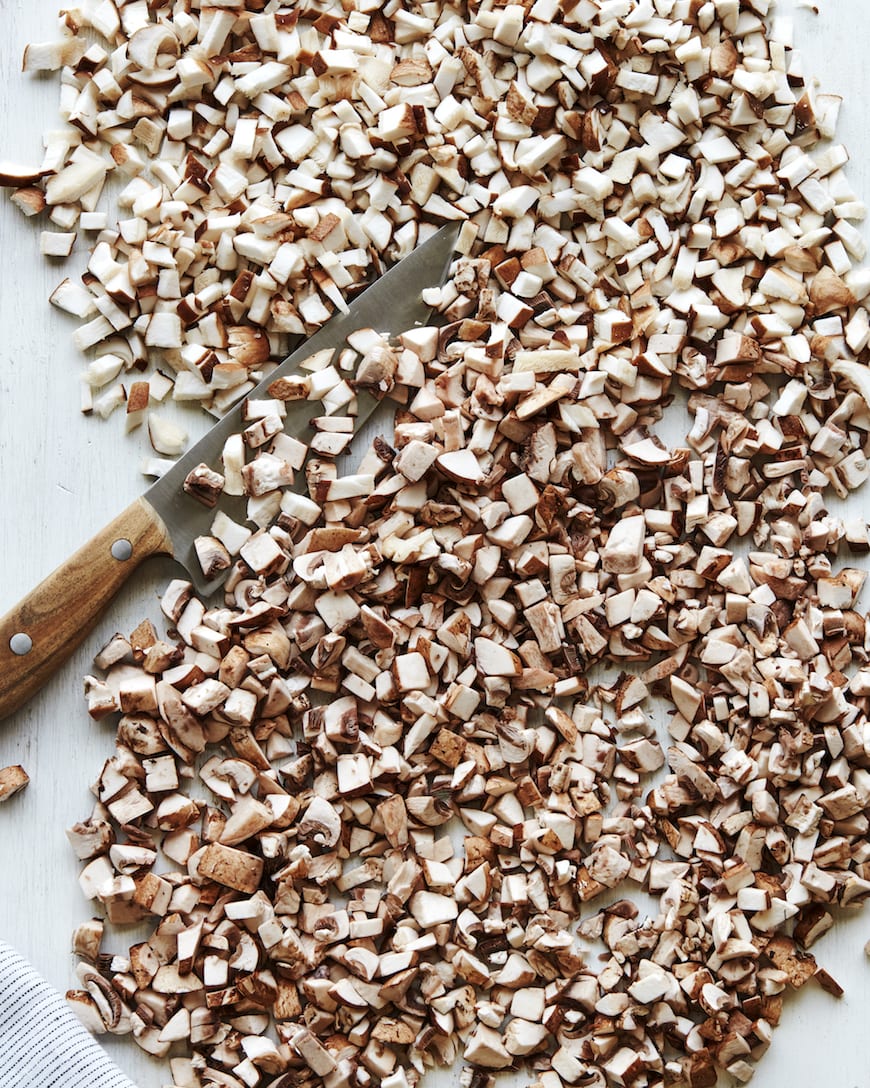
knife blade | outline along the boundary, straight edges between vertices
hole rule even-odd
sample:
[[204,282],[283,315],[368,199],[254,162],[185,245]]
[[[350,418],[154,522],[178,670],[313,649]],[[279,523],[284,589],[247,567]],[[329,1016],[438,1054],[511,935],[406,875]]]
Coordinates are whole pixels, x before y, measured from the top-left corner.
[[[139,564],[154,555],[168,555],[180,562],[199,594],[210,595],[223,579],[205,580],[194,552],[194,540],[209,533],[217,508],[244,522],[244,497],[221,496],[216,509],[207,508],[183,491],[184,479],[200,463],[217,466],[227,438],[245,427],[239,403],[220,420],[152,486],[0,619],[0,720],[10,715],[37,692],[91,632],[99,617]],[[460,226],[451,222],[390,269],[290,355],[246,396],[250,399],[269,398],[268,388],[276,379],[297,373],[299,365],[318,351],[342,347],[352,332],[369,327],[390,336],[427,322],[432,312],[420,297],[423,290],[443,283],[450,266]],[[290,401],[284,421],[285,432],[301,437],[315,415],[323,414],[318,401]],[[367,392],[358,392],[355,433],[380,403]]]

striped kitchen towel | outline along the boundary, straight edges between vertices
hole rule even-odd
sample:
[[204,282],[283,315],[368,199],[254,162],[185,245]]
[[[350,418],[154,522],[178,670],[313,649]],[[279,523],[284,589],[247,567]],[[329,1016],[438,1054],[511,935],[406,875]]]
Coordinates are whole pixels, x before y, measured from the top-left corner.
[[64,999],[16,952],[0,939],[0,1085],[4,1088],[136,1088],[133,1084],[114,1064],[69,1008]]

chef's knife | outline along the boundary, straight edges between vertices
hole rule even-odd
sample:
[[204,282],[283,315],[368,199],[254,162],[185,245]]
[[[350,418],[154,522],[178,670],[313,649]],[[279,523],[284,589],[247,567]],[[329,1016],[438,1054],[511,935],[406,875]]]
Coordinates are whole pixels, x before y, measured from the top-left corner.
[[[221,579],[205,580],[194,551],[194,539],[209,534],[215,512],[185,494],[182,484],[190,471],[200,463],[217,466],[227,437],[244,429],[241,404],[232,409],[159,480],[0,619],[0,720],[13,712],[39,690],[88,635],[111,600],[142,561],[154,555],[170,555],[182,564],[198,592],[207,596],[219,586]],[[432,314],[421,298],[423,289],[441,284],[448,272],[458,234],[458,224],[448,224],[384,274],[350,304],[347,313],[339,313],[295,351],[247,395],[252,399],[269,397],[268,388],[278,377],[296,372],[298,365],[320,350],[343,347],[350,333],[368,327],[390,336],[427,322]],[[312,418],[323,413],[319,402],[289,401],[283,429],[292,435],[303,436]],[[362,390],[357,397],[356,430],[371,414],[379,402]],[[222,496],[218,506],[244,522],[244,500]]]

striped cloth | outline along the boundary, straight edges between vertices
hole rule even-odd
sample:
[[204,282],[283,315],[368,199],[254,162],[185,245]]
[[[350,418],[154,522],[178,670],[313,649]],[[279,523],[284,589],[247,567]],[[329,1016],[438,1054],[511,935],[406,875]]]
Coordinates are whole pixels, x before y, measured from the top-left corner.
[[22,957],[0,940],[0,1085],[4,1088],[135,1088],[132,1082],[117,1068],[68,1007],[62,998]]

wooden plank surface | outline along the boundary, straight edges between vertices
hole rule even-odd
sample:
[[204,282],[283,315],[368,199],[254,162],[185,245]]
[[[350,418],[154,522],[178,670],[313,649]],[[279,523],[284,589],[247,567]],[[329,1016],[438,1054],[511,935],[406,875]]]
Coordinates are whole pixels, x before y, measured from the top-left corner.
[[[149,449],[144,434],[125,437],[119,417],[105,422],[78,414],[79,376],[83,363],[69,339],[75,323],[47,305],[48,294],[65,275],[80,275],[87,243],[81,235],[71,260],[48,262],[38,255],[39,221],[26,220],[6,199],[0,199],[0,496],[1,613],[144,489],[138,465]],[[112,728],[89,722],[81,696],[81,680],[95,651],[115,629],[128,632],[145,616],[158,620],[157,593],[175,569],[169,561],[153,561],[141,570],[90,639],[46,690],[12,719],[0,724],[0,766],[22,762],[33,779],[28,790],[0,809],[0,935],[18,948],[61,991],[74,984],[69,941],[73,928],[92,913],[76,882],[78,867],[63,830],[88,813],[93,800],[88,788],[112,750]],[[755,1082],[764,1088],[798,1088],[821,1083],[836,1088],[865,1088],[870,1082],[870,1058],[864,1044],[870,996],[870,964],[862,949],[870,934],[870,911],[841,922],[813,951],[847,990],[839,1002],[812,985],[789,1002],[770,1054],[760,1065]],[[870,43],[870,7],[865,0],[818,0],[819,16],[789,0],[779,5],[782,15],[794,14],[795,38],[809,72],[819,76],[824,89],[846,97],[839,134],[852,156],[848,174],[858,195],[870,200],[870,131],[867,124],[867,56]],[[41,133],[56,121],[57,85],[55,78],[36,78],[18,73],[24,44],[54,37],[55,0],[0,0],[3,24],[0,40],[0,157],[39,162]],[[155,1088],[170,1083],[168,1064],[151,1061],[128,1039],[106,1038],[109,1052],[141,1088]],[[209,425],[204,412],[184,414],[192,437]],[[458,1069],[429,1078],[432,1088],[458,1084]],[[684,420],[676,418],[662,435],[677,440],[685,433]],[[852,512],[867,516],[867,490],[854,497]],[[108,948],[123,953],[131,940],[111,937]]]

